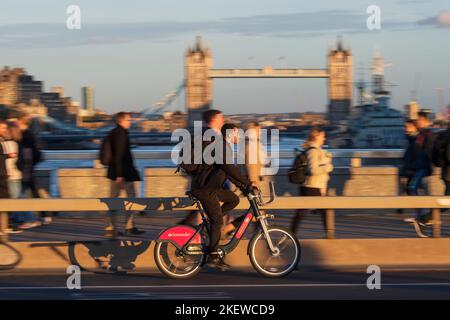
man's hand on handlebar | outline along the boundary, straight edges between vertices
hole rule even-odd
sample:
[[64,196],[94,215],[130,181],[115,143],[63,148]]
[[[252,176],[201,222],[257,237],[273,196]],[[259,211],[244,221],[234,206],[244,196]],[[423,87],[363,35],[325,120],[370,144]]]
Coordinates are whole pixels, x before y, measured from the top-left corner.
[[244,194],[247,195],[252,193],[259,192],[259,189],[256,183],[254,182],[252,182],[252,184],[248,186],[244,191],[243,189]]

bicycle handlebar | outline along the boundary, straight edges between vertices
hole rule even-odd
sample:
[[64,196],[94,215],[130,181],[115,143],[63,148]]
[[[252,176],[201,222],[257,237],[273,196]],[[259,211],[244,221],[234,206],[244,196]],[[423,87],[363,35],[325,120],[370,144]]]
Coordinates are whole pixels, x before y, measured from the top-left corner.
[[253,192],[249,193],[249,197],[251,194],[253,197],[251,198],[254,198],[259,206],[264,206],[269,204],[274,201],[275,197],[275,190],[274,183],[272,180],[269,184],[269,188],[270,192],[269,199],[268,201],[264,202],[262,192],[258,189],[254,189]]

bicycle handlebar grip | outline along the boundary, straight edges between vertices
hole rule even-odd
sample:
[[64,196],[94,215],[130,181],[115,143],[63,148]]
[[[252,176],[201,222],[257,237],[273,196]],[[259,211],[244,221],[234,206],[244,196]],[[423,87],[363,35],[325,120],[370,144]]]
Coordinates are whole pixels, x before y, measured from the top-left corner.
[[251,186],[249,186],[243,191],[246,196],[250,194],[254,194],[255,192],[255,191],[259,190],[255,187],[250,185]]

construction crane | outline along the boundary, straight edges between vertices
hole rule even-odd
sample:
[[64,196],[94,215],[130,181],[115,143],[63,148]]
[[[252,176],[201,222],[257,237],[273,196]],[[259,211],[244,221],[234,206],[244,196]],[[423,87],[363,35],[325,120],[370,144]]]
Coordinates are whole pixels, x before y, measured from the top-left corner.
[[442,87],[438,87],[437,90],[439,105],[441,115],[445,118],[443,119],[447,119],[448,115],[448,111],[445,107],[445,103],[443,89]]
[[418,93],[421,77],[420,73],[415,73],[414,80],[413,90],[411,90],[411,101],[417,101],[418,99]]

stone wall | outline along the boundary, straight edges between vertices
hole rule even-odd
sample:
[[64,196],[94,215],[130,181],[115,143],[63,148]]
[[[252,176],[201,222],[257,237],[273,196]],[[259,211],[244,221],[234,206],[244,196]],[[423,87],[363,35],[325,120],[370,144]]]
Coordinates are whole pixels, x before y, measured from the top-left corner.
[[[395,196],[404,193],[404,182],[398,178],[398,169],[394,167],[362,167],[358,168],[336,168],[332,174],[329,186],[330,193],[345,196]],[[59,196],[66,198],[109,197],[109,180],[105,178],[106,169],[81,168],[83,169],[59,169],[57,175]],[[189,177],[174,173],[175,168],[147,168],[144,172],[145,179],[144,183],[145,197],[162,197],[183,196],[189,186]],[[263,191],[267,192],[268,181],[274,181],[276,190],[277,196],[283,196],[298,195],[297,186],[289,183],[287,176],[287,169],[281,169],[276,176],[266,176],[263,185]],[[444,186],[439,177],[439,173],[437,170],[433,176],[425,180],[425,187],[431,195],[443,195]],[[49,187],[45,185],[50,180],[43,175],[39,185],[48,191]],[[137,190],[140,190],[140,183],[137,183]]]

